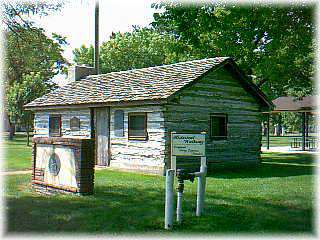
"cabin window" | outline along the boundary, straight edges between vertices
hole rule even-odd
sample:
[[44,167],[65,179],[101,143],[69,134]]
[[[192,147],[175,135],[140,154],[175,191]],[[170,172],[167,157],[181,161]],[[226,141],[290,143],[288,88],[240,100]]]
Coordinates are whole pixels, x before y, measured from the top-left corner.
[[213,139],[218,139],[216,140],[222,139],[226,139],[227,137],[227,114],[211,114],[210,117],[210,137]]
[[147,114],[145,113],[129,113],[128,116],[128,138],[134,140],[146,140],[147,138]]
[[49,118],[49,135],[52,136],[61,136],[61,115],[50,115]]
[[114,135],[118,137],[123,137],[124,135],[124,111],[122,110],[116,110],[114,114]]
[[70,127],[71,131],[79,131],[80,129],[80,119],[77,117],[72,117],[70,120]]

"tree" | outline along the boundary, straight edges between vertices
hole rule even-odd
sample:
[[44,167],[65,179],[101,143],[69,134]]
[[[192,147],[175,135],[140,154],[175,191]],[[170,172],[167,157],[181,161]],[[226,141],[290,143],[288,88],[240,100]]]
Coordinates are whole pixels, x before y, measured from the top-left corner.
[[[189,49],[188,45],[180,42],[172,35],[159,33],[151,29],[143,28],[135,28],[132,33],[127,32],[125,33],[113,33],[110,40],[102,43],[100,50],[100,65],[102,73],[147,67],[178,62],[192,58],[193,57],[188,55]],[[78,64],[86,64],[93,67],[93,57],[94,51],[92,45],[88,47],[83,45],[73,51],[74,57],[74,61]]]
[[[314,5],[290,5],[277,7],[270,5],[261,5],[237,6],[212,3],[197,5],[188,5],[176,2],[153,4],[153,8],[160,8],[164,10],[155,14],[151,29],[136,30],[132,33],[114,34],[110,40],[104,43],[101,48],[101,57],[102,73],[171,63],[179,61],[221,56],[233,57],[244,73],[252,77],[252,79],[267,95],[271,99],[287,95],[299,97],[312,94],[314,88],[313,83],[315,42],[314,38],[315,28],[313,17],[315,9]],[[93,48],[84,46],[74,51],[75,61],[79,63],[93,65]],[[275,118],[274,123],[286,122],[286,116],[282,118]]]
[[33,22],[29,20],[28,15],[33,14],[46,15],[53,11],[58,10],[62,5],[58,3],[52,4],[38,2],[34,3],[18,3],[14,5],[7,3],[2,3],[3,13],[3,21],[5,28],[5,35],[7,52],[5,58],[7,68],[5,84],[7,102],[6,106],[6,110],[9,117],[10,129],[10,140],[14,136],[15,123],[23,123],[31,126],[29,115],[23,109],[23,105],[20,100],[14,101],[13,96],[19,97],[24,96],[24,103],[29,102],[40,96],[45,91],[39,91],[37,95],[28,94],[20,91],[28,91],[24,86],[26,80],[26,76],[33,76],[32,73],[37,73],[37,77],[42,80],[43,86],[47,86],[48,90],[53,86],[50,80],[53,76],[62,71],[66,62],[62,55],[63,50],[62,46],[66,44],[65,38],[57,34],[53,33],[51,37],[46,36],[44,29],[35,27]]
[[153,8],[161,8],[165,10],[154,15],[153,27],[160,32],[169,33],[177,37],[182,41],[191,46],[193,56],[200,58],[218,56],[229,56],[234,58],[246,74],[255,76],[254,80],[271,99],[283,95],[303,96],[312,93],[313,89],[312,81],[314,70],[313,66],[315,45],[313,36],[315,31],[313,20],[314,6],[300,6],[292,5],[277,7],[266,5],[237,6],[216,4],[190,5],[176,3],[169,3],[154,4]]
[[8,88],[6,92],[7,98],[7,108],[11,118],[20,123],[26,126],[27,136],[28,134],[28,140],[27,145],[29,145],[29,134],[30,126],[32,126],[32,113],[29,111],[24,111],[23,106],[32,100],[41,96],[45,94],[54,88],[54,84],[43,81],[42,73],[35,73],[31,72],[31,73],[23,75],[20,81],[16,81],[11,84]]

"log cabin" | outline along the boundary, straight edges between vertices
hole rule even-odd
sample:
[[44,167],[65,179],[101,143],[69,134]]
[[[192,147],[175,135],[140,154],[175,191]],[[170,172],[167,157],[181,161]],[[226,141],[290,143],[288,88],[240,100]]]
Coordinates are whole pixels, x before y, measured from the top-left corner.
[[[34,112],[34,138],[87,138],[95,140],[95,153],[92,157],[97,165],[122,169],[163,174],[166,168],[170,166],[170,135],[172,131],[185,133],[206,132],[206,153],[208,164],[208,171],[223,167],[239,167],[260,164],[261,132],[261,120],[262,112],[268,111],[273,106],[262,91],[242,72],[232,58],[226,57],[217,57],[173,64],[94,75],[91,68],[82,66],[74,67],[71,74],[73,78],[72,82],[26,104],[25,108]],[[194,158],[186,158],[180,157],[177,161],[177,167],[192,170],[199,167],[199,160]]]

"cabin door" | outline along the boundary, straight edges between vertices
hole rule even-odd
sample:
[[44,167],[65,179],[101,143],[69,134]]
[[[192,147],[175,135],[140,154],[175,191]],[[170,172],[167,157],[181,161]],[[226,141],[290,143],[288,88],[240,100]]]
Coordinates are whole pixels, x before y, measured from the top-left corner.
[[96,164],[102,166],[108,166],[109,164],[109,127],[110,123],[109,118],[109,108],[97,108],[96,111],[96,156],[97,156],[96,160]]

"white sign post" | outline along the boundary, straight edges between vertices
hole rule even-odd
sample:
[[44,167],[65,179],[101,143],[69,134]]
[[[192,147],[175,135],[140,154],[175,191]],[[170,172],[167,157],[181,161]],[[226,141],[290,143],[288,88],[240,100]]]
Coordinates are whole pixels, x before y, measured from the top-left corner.
[[[204,132],[195,134],[185,133],[181,133],[171,132],[171,169],[167,170],[166,191],[165,218],[165,229],[172,229],[173,211],[173,176],[176,169],[176,156],[196,156],[201,158],[201,163],[200,172],[191,173],[198,177],[197,196],[197,203],[196,216],[200,216],[204,205],[204,200],[206,180],[207,165],[206,161],[205,148],[205,139],[206,133]],[[177,211],[177,221],[181,224],[182,214],[182,192],[178,192]]]
[[174,180],[174,172],[176,172],[172,169],[168,169],[166,172],[166,190],[165,209],[165,229],[169,229],[168,230],[172,229],[173,223],[173,210],[174,192],[173,186]]

